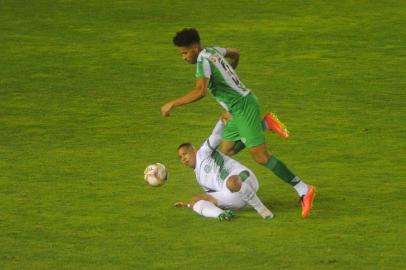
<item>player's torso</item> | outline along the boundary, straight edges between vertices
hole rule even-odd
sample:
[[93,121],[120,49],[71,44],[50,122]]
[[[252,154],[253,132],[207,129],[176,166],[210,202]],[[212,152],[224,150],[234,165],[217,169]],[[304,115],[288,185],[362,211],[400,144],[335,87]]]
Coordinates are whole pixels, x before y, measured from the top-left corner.
[[250,90],[242,83],[235,71],[228,63],[226,59],[214,48],[206,48],[200,53],[199,57],[207,59],[210,65],[211,75],[208,87],[209,92],[227,111],[242,98],[249,94]]
[[224,187],[224,181],[232,175],[238,175],[242,171],[248,169],[242,165],[238,162],[226,156],[218,151],[213,151],[211,155],[201,158],[197,157],[197,164],[195,172],[197,180],[202,187],[209,190],[214,191],[221,191]]

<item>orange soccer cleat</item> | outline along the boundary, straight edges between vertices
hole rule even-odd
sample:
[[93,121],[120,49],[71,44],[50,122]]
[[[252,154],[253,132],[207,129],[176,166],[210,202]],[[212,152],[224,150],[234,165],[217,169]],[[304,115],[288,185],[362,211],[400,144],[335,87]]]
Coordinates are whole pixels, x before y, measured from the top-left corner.
[[306,195],[304,195],[301,197],[302,215],[303,218],[306,218],[310,212],[312,208],[313,202],[313,200],[316,194],[316,188],[313,186],[309,185],[308,191]]
[[262,122],[265,129],[268,130],[275,132],[280,136],[285,139],[288,139],[289,137],[289,132],[287,128],[278,118],[275,113],[273,113],[267,112]]

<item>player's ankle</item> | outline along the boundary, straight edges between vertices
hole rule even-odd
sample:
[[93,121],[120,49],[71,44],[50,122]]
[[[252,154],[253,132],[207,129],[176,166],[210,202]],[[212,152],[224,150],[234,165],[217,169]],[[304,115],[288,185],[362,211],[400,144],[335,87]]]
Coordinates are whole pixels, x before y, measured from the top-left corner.
[[261,216],[262,218],[267,219],[272,219],[274,215],[273,214],[269,209],[265,207],[266,208],[263,208],[259,211],[258,212]]

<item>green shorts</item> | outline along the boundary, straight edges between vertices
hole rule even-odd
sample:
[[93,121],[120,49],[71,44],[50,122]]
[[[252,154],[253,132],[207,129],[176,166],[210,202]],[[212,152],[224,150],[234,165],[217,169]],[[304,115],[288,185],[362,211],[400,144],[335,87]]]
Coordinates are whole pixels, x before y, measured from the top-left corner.
[[228,141],[236,141],[241,140],[248,148],[256,146],[265,143],[265,137],[262,128],[260,113],[259,103],[257,98],[252,92],[244,98],[231,108],[230,112],[232,117],[227,123],[224,129],[223,140]]

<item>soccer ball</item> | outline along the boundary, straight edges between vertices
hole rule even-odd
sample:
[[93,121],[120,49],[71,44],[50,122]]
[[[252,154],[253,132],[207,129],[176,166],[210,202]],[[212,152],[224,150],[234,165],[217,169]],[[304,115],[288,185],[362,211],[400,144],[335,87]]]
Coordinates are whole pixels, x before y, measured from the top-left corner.
[[167,180],[168,173],[167,172],[166,168],[163,164],[159,163],[155,163],[150,165],[144,170],[144,178],[145,182],[151,186],[157,187],[163,185]]

